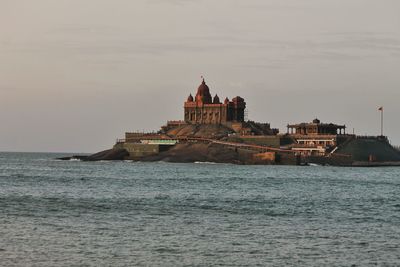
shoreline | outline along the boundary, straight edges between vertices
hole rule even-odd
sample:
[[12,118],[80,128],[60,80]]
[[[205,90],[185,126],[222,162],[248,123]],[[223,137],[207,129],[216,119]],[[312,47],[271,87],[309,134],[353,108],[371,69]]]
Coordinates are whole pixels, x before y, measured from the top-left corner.
[[66,161],[95,162],[130,162],[135,163],[139,162],[146,163],[153,163],[158,162],[167,163],[190,164],[198,164],[211,165],[226,164],[246,166],[300,166],[311,167],[315,166],[322,167],[342,167],[347,168],[351,167],[360,168],[370,168],[393,167],[400,167],[400,161],[396,162],[367,162],[357,161],[350,164],[328,164],[330,163],[322,164],[311,162],[302,162],[299,164],[290,164],[274,163],[270,162],[266,164],[244,162],[226,161],[202,161],[198,160],[194,161],[184,160],[180,161],[176,160],[162,160],[138,159],[91,159],[86,155],[74,155],[72,156],[57,158],[55,160]]

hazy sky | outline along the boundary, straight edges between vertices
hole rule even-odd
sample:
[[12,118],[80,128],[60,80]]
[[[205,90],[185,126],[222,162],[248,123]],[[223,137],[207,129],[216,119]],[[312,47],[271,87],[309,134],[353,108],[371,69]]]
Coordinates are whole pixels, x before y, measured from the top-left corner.
[[286,123],[307,122],[317,117],[323,121],[345,124],[359,134],[379,134],[379,105],[385,106],[385,132],[394,144],[400,144],[400,0],[133,0],[0,0],[0,151],[29,151],[94,152],[111,147],[117,138],[123,138],[125,131],[142,130],[156,130],[169,119],[183,119],[183,101],[200,85],[200,76],[204,75],[213,95],[217,92],[221,98],[239,95],[245,98],[249,111],[249,119],[268,123],[286,132]]

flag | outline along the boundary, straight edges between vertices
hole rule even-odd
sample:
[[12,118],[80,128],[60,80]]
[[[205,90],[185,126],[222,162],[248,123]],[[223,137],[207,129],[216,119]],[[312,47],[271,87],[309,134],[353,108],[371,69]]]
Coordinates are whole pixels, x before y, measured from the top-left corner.
[[383,107],[381,107],[383,106],[379,107],[378,111],[383,111]]

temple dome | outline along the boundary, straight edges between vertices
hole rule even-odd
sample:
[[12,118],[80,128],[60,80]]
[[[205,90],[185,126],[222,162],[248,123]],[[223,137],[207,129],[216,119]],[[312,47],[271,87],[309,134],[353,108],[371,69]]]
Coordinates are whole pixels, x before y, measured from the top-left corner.
[[313,120],[313,123],[318,124],[320,123],[320,120],[317,118]]
[[193,94],[190,94],[187,100],[187,102],[193,102],[194,100],[193,96],[191,95]]
[[227,96],[224,101],[224,104],[229,104],[229,98]]
[[212,102],[212,97],[210,93],[209,87],[208,87],[203,79],[202,83],[201,84],[198,88],[196,96],[196,102],[201,102],[207,104],[213,103]]

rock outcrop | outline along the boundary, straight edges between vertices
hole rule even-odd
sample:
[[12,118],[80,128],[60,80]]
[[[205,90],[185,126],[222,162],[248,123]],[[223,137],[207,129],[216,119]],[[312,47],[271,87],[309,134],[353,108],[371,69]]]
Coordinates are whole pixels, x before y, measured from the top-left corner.
[[205,162],[225,163],[242,164],[250,164],[253,158],[254,152],[240,149],[234,149],[228,148],[215,144],[179,144],[167,151],[155,155],[144,157],[141,161],[160,161],[182,163]]
[[70,157],[66,157],[58,158],[60,160],[72,160],[91,161],[112,160],[124,160],[130,154],[124,149],[117,149],[113,148],[113,149],[106,150],[87,156],[75,155]]
[[366,162],[370,161],[381,162],[391,162],[400,161],[400,153],[390,144],[386,138],[372,137],[374,138],[357,138],[353,139],[337,150],[337,153],[351,155],[353,161],[357,161]]
[[209,138],[218,139],[222,137],[229,136],[227,135],[231,134],[235,132],[231,129],[223,125],[197,125],[187,124],[189,125],[184,125],[174,128],[170,130],[166,133],[168,136],[175,137],[180,137],[185,136],[196,137]]

